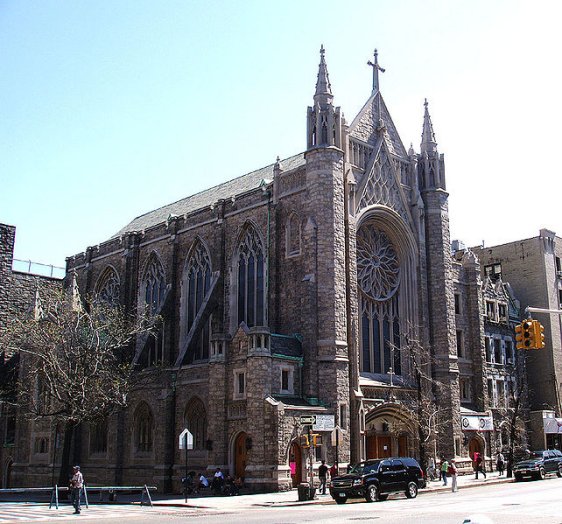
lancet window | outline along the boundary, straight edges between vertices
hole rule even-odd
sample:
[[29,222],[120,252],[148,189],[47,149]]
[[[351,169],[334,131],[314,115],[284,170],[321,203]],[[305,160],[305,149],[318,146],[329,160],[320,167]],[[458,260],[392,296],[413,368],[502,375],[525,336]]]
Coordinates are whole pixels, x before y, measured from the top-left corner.
[[205,407],[200,399],[194,398],[189,404],[186,410],[185,421],[186,426],[193,436],[193,449],[200,450],[205,449],[207,434],[207,420]]
[[96,293],[98,300],[99,300],[111,306],[119,305],[120,286],[119,277],[113,268],[109,267],[102,273],[96,287]]
[[253,228],[248,228],[244,237],[239,247],[238,264],[238,323],[244,321],[249,327],[265,325],[265,262],[263,250],[261,242],[256,232]]
[[400,343],[399,293],[400,277],[400,263],[396,250],[387,235],[382,231],[377,229],[373,223],[367,223],[359,229],[357,237],[357,268],[360,305],[361,355],[361,371],[382,374],[390,373],[401,374]]
[[144,301],[146,305],[147,311],[150,315],[154,315],[158,313],[163,303],[166,289],[166,282],[163,268],[158,259],[154,256],[152,256],[146,268],[143,276],[142,289],[144,292]]

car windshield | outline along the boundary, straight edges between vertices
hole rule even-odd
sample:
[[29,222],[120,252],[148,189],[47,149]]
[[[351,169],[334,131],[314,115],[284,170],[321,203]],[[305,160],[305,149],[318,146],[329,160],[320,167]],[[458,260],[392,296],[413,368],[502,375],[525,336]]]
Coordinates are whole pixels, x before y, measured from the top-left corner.
[[530,459],[534,459],[534,460],[543,458],[543,451],[535,451],[530,453]]
[[350,474],[362,475],[376,470],[378,465],[381,461],[375,461],[373,462],[369,462],[367,463],[363,462],[352,466],[349,471]]

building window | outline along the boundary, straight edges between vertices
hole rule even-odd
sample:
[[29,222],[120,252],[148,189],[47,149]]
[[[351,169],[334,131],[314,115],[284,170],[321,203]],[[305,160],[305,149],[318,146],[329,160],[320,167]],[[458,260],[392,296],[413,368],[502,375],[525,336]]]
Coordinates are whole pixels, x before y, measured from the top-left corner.
[[498,313],[499,321],[502,322],[507,322],[507,305],[505,304],[499,303],[498,306]]
[[497,394],[495,386],[495,381],[491,379],[487,379],[488,390],[489,402],[491,407],[496,407],[497,405]]
[[561,272],[562,270],[561,261],[560,257],[556,256],[555,259],[556,270],[557,272]]
[[502,407],[506,406],[505,388],[504,384],[505,384],[503,380],[497,380],[497,399],[498,397],[497,403],[498,407]]
[[163,267],[155,255],[152,255],[143,275],[142,284],[142,289],[144,292],[144,301],[148,314],[152,316],[159,314],[165,297],[166,289],[166,282]]
[[494,360],[495,364],[502,364],[502,358],[501,343],[501,339],[497,338],[493,338],[494,348]]
[[560,289],[558,290],[559,300],[559,307],[562,308],[562,289]]
[[400,276],[400,266],[398,256],[393,244],[385,233],[379,230],[371,222],[361,226],[357,235],[357,268],[360,302],[361,371],[375,373],[385,374],[392,370],[394,374],[401,375],[400,346],[400,321],[398,311],[398,303]]
[[472,393],[471,388],[470,379],[465,378],[461,378],[459,381],[460,391],[460,398],[461,402],[471,402],[472,400]]
[[496,320],[495,309],[495,303],[491,301],[486,301],[486,315],[489,321],[494,321]]
[[47,454],[49,450],[49,439],[45,437],[39,437],[35,439],[34,444],[34,453],[37,454]]
[[234,399],[242,399],[246,397],[246,388],[245,371],[239,370],[234,370]]
[[108,419],[104,419],[90,425],[90,453],[93,454],[99,453],[103,453],[107,452],[108,425],[107,420]]
[[238,324],[245,322],[248,327],[259,326],[265,325],[265,260],[261,242],[254,228],[249,227],[239,248],[238,263]]
[[347,405],[345,404],[340,404],[339,411],[339,425],[342,430],[346,430],[347,428]]
[[[209,255],[203,244],[197,240],[190,257],[187,263],[184,275],[184,281],[185,297],[182,290],[183,316],[185,319],[185,331],[184,336],[185,338],[193,326],[202,307],[204,307],[204,300],[209,291],[211,283],[211,265]],[[186,355],[187,361],[189,363],[208,359],[209,354],[211,323],[210,316],[208,320],[202,327],[197,339],[191,341],[189,349]]]
[[454,295],[454,300],[455,314],[460,315],[461,313],[461,298],[460,294],[456,293]]
[[281,368],[281,393],[292,394],[293,392],[293,370],[290,368]]
[[16,415],[13,413],[8,413],[4,415],[5,423],[4,446],[12,446],[15,444],[16,428]]
[[116,271],[112,267],[107,267],[102,274],[99,279],[96,286],[96,296],[98,300],[110,306],[115,306],[119,304],[120,298],[120,285],[119,278]]
[[513,341],[510,339],[506,339],[504,342],[505,346],[506,362],[509,365],[515,365],[515,361],[514,346]]
[[134,448],[137,452],[144,453],[151,452],[153,449],[153,429],[154,424],[152,414],[148,406],[143,403],[137,410],[135,418],[134,435]]
[[494,281],[501,277],[502,273],[501,263],[494,263],[496,264],[485,265],[484,268],[484,272],[485,276],[490,278],[490,279]]
[[207,437],[207,424],[206,411],[203,403],[198,397],[191,400],[186,409],[185,420],[185,426],[193,436],[193,449],[204,450],[205,448]]
[[457,330],[456,333],[456,342],[457,356],[460,358],[465,358],[464,346],[463,333],[461,330]]
[[300,220],[299,216],[295,213],[291,213],[286,225],[286,253],[287,257],[290,257],[299,255],[301,251],[301,237]]
[[485,346],[486,358],[486,362],[491,363],[492,361],[492,352],[491,339],[489,336],[485,336]]

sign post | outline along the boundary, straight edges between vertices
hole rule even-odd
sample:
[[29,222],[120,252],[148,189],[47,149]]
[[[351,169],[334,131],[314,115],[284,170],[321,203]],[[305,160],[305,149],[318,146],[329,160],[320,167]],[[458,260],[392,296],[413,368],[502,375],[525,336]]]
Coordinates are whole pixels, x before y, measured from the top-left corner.
[[188,458],[187,451],[193,448],[193,436],[191,432],[186,428],[182,432],[179,437],[179,449],[185,451],[185,473],[184,482],[182,482],[183,488],[184,489],[185,503],[187,503],[187,488],[188,466]]

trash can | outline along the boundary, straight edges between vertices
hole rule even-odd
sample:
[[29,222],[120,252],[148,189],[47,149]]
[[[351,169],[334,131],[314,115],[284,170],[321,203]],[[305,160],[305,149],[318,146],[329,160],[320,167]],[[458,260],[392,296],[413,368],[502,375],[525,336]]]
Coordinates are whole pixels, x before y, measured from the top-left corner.
[[317,488],[310,488],[310,485],[307,483],[302,483],[297,486],[298,492],[298,501],[302,501],[313,500],[315,495],[316,489]]

